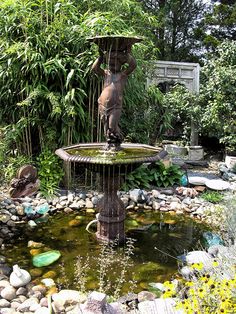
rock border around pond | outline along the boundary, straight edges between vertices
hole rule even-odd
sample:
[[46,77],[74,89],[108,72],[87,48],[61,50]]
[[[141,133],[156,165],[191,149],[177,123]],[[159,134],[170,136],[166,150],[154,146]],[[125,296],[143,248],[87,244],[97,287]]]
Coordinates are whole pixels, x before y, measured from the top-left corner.
[[[20,199],[12,199],[8,197],[6,189],[0,192],[0,245],[4,248],[4,241],[13,242],[19,231],[22,224],[26,225],[30,228],[34,228],[37,224],[47,220],[48,216],[63,210],[64,214],[72,212],[85,212],[89,215],[95,215],[97,202],[103,195],[92,191],[87,193],[83,192],[76,193],[69,191],[64,195],[60,195],[50,200],[43,199],[39,194],[34,197],[27,197]],[[218,214],[218,210],[217,206],[203,200],[197,189],[181,187],[177,189],[154,189],[151,191],[144,191],[139,189],[135,189],[128,192],[119,192],[120,197],[128,211],[136,211],[141,210],[163,212],[167,212],[174,215],[186,214],[191,217],[201,220],[216,226],[223,226],[222,217]],[[33,281],[22,287],[15,288],[10,284],[9,279],[12,269],[6,264],[3,256],[0,256],[0,265],[3,271],[0,280],[0,314],[28,313],[47,314],[51,303],[56,313],[79,313],[80,309],[81,299],[76,301],[65,301],[65,294],[75,294],[80,292],[72,290],[62,292],[58,292],[51,282],[49,286],[45,287],[46,282],[37,286]],[[111,313],[127,313],[126,309],[127,305],[138,304],[139,312],[145,314],[145,309],[163,305],[173,308],[174,301],[156,299],[154,294],[144,291],[145,296],[141,294],[135,295],[128,301],[124,299],[123,305],[120,303],[115,303],[108,306]],[[85,296],[80,296],[83,300],[88,302],[82,307],[85,313],[89,313],[88,303],[94,298],[90,296],[89,302]],[[183,276],[191,276],[187,265],[182,268],[181,272]],[[215,257],[211,249],[209,252],[211,258]],[[46,295],[49,294],[56,296],[52,298]],[[216,248],[217,252],[224,249]],[[105,294],[102,299],[105,300]]]
[[[6,238],[8,243],[14,242],[14,238],[17,237],[20,229],[18,227],[24,224],[32,228],[47,220],[49,216],[61,211],[65,213],[76,212],[83,212],[89,215],[95,215],[97,203],[102,196],[100,193],[91,191],[86,193],[84,192],[75,193],[69,190],[67,195],[61,195],[49,200],[42,198],[39,194],[34,197],[27,197],[20,199],[10,199],[5,190],[0,193],[0,246],[4,244]],[[191,188],[181,187],[174,189],[154,189],[150,191],[135,189],[128,192],[119,192],[119,197],[123,202],[127,211],[150,210],[169,213],[175,215],[187,214],[188,216],[199,219],[213,225],[221,224],[222,218],[216,212],[217,210],[215,205],[203,200],[197,190],[202,190],[202,187]]]

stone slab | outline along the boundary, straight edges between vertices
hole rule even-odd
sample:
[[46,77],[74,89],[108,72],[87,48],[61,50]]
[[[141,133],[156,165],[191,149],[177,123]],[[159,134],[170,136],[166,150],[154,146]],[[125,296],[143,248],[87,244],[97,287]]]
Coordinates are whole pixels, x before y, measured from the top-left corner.
[[206,183],[205,183],[207,187],[213,190],[222,191],[228,189],[230,187],[230,183],[220,179],[215,179],[217,180],[207,180]]

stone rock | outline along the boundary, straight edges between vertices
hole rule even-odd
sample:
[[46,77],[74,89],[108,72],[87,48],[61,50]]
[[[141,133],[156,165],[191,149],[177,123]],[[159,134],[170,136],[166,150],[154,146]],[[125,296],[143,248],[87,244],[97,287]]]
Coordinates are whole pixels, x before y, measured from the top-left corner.
[[8,215],[4,214],[0,214],[0,222],[5,223],[7,223],[10,219],[11,217]]
[[12,268],[6,264],[2,264],[1,266],[0,264],[0,274],[2,275],[9,276],[12,270]]
[[80,225],[81,225],[81,221],[77,219],[72,219],[74,220],[70,220],[68,224],[70,227],[76,227]]
[[13,271],[10,275],[10,284],[14,287],[20,287],[24,286],[30,282],[31,281],[31,277],[29,273],[25,270],[20,268],[18,265],[14,265],[13,267]]
[[209,180],[206,182],[206,186],[211,189],[220,191],[224,190],[229,189],[230,185],[230,183],[220,179],[216,180]]
[[165,212],[167,212],[169,209],[165,207],[160,207],[160,211]]
[[29,311],[34,312],[38,309],[42,308],[41,307],[39,303],[34,303],[29,307]]
[[11,220],[10,219],[7,223],[8,226],[11,227],[15,227],[15,222]]
[[169,206],[170,211],[171,210],[176,210],[174,211],[181,210],[182,209],[182,205],[178,202],[174,202],[176,201],[172,202],[171,202]]
[[53,279],[49,278],[45,278],[40,281],[47,287],[50,287],[55,286],[55,283]]
[[208,180],[208,178],[199,176],[196,176],[188,175],[188,180],[190,184],[195,185],[206,185],[206,183]]
[[29,220],[28,223],[28,225],[32,228],[36,227],[37,225],[34,220]]
[[156,297],[157,296],[153,293],[148,291],[140,291],[142,292],[138,293],[138,301],[141,302],[148,300],[149,301],[153,301]]
[[209,231],[205,232],[204,232],[202,236],[203,237],[203,241],[206,247],[208,247],[208,248],[215,245],[223,245],[224,243],[221,237],[218,235]]
[[71,193],[70,192],[67,196],[67,199],[69,203],[72,203],[74,200],[74,195]]
[[99,200],[97,196],[93,196],[91,199],[91,200],[94,206],[95,205],[96,206]]
[[7,280],[0,280],[0,288],[4,288],[10,285],[9,281]]
[[11,303],[11,308],[13,308],[17,310],[18,308],[21,304],[20,302],[16,301],[16,299],[14,299]]
[[57,204],[56,205],[56,209],[58,209],[59,210],[64,208],[64,206],[63,206],[59,203]]
[[43,272],[42,269],[34,268],[32,269],[29,270],[29,271],[32,277],[40,277],[41,276]]
[[19,217],[15,215],[12,215],[11,218],[11,220],[15,221],[19,221]]
[[185,280],[191,280],[191,279],[194,275],[194,270],[191,268],[187,266],[185,266],[180,269],[180,273]]
[[74,209],[79,209],[81,207],[80,204],[77,204],[79,203],[74,201],[73,203],[69,205],[69,208]]
[[130,199],[136,203],[140,203],[141,204],[145,203],[147,199],[147,195],[144,194],[146,193],[142,190],[138,189],[133,189],[135,190],[131,190],[129,194],[130,194]]
[[86,193],[81,193],[80,192],[79,197],[81,200],[85,200],[86,198]]
[[16,296],[22,295],[25,296],[27,295],[27,289],[25,287],[21,287],[19,288],[18,288],[16,292]]
[[87,214],[94,214],[95,212],[96,211],[92,208],[87,208],[86,211]]
[[150,286],[163,292],[166,290],[166,289],[163,283],[149,283],[149,287]]
[[141,314],[154,313],[156,312],[156,309],[158,309],[158,314],[172,313],[175,314],[183,314],[183,311],[175,309],[175,305],[176,303],[174,299],[170,298],[158,298],[153,301],[145,301],[138,304],[139,313]]
[[39,300],[37,298],[33,297],[32,297],[28,299],[27,299],[19,306],[17,310],[24,313],[28,311],[29,311],[30,308],[34,305],[39,303]]
[[67,202],[69,201],[61,201],[60,204],[63,208],[67,206],[68,205]]
[[45,246],[43,243],[39,242],[35,242],[31,240],[29,241],[28,242],[28,246],[27,244],[28,248],[41,248]]
[[204,268],[208,268],[212,263],[212,258],[210,254],[204,251],[190,251],[192,252],[188,252],[186,256],[186,261],[188,265],[190,265],[194,263],[202,263]]
[[42,215],[46,214],[50,209],[48,203],[44,203],[39,205],[35,208],[35,209],[37,213],[41,214]]
[[38,291],[42,294],[45,294],[47,290],[45,286],[43,284],[39,284],[37,285],[32,287],[32,291],[35,293],[37,291]]
[[51,313],[50,309],[49,309],[46,307],[40,307],[36,309],[35,314],[50,314]]
[[159,202],[155,201],[153,201],[152,204],[152,208],[155,210],[159,210],[161,206]]
[[235,246],[231,246],[227,247],[222,245],[213,245],[215,246],[211,246],[208,250],[208,252],[212,257],[216,257],[221,259],[222,260],[235,260]]
[[122,202],[123,202],[125,207],[127,207],[129,203],[129,198],[127,197],[122,197],[120,198]]
[[58,299],[56,300],[52,303],[53,312],[55,313],[59,313],[58,314],[60,313],[64,313],[65,311],[64,312],[65,307],[64,309],[64,304],[63,300]]
[[7,308],[11,306],[11,303],[8,301],[4,299],[0,299],[0,309],[3,308]]
[[184,198],[182,202],[183,204],[190,205],[192,203],[192,199],[189,197],[185,197],[187,198]]
[[64,208],[64,212],[66,213],[70,213],[73,212],[73,209],[69,207],[65,207],[67,208]]
[[158,195],[160,195],[160,192],[157,190],[152,190],[151,192],[153,197],[156,198],[158,198]]
[[9,301],[13,300],[16,296],[16,289],[10,285],[8,286],[6,286],[1,292],[1,297]]
[[18,313],[14,310],[16,309],[10,308],[2,308],[1,310],[1,314],[15,314]]
[[6,261],[6,257],[2,255],[0,255],[0,264],[4,264]]
[[59,197],[60,202],[67,201],[67,196],[60,196],[60,199]]
[[130,205],[126,207],[127,210],[131,210],[134,209],[134,205]]
[[203,206],[199,206],[201,207],[198,207],[194,214],[202,216],[203,214],[204,216],[205,208]]
[[84,200],[79,200],[77,203],[77,204],[79,207],[77,208],[81,208],[85,207],[86,203]]
[[94,291],[93,292],[89,294],[88,299],[83,308],[83,313],[86,314],[101,314],[105,312],[106,306],[106,294]]
[[167,196],[164,194],[159,194],[158,197],[158,199],[165,201],[167,200]]
[[46,273],[44,273],[42,277],[45,278],[52,278],[52,279],[57,277],[57,273],[53,270],[51,270],[47,271]]
[[160,193],[163,194],[170,196],[174,194],[174,193],[173,189],[169,188],[164,188],[160,190]]
[[82,293],[78,291],[74,290],[70,290],[64,289],[57,293],[52,295],[53,302],[54,301],[60,301],[60,303],[63,307],[65,305],[72,304],[82,303],[86,300],[86,296]]
[[152,210],[152,206],[145,205],[142,207],[146,210]]
[[60,258],[61,254],[58,250],[52,250],[47,252],[46,252],[33,256],[32,262],[35,267],[40,267],[47,266],[53,263]]
[[88,209],[92,209],[94,206],[93,202],[88,199],[86,199],[85,207]]
[[40,301],[41,308],[42,307],[46,307],[47,309],[48,305],[48,298],[47,297],[43,297]]

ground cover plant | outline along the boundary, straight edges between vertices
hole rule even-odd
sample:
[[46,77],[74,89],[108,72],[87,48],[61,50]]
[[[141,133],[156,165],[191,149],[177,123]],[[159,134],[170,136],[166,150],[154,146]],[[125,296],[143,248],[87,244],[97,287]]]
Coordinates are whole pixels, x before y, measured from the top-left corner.
[[144,188],[148,189],[152,186],[157,187],[171,187],[176,184],[180,184],[181,178],[183,176],[183,172],[178,165],[165,165],[161,160],[151,164],[146,164],[142,165],[135,170],[130,174],[126,175],[125,182],[123,185],[123,189],[127,190],[135,188]]
[[223,200],[223,196],[222,193],[215,191],[207,191],[203,193],[202,192],[201,197],[205,200],[213,203],[217,203]]

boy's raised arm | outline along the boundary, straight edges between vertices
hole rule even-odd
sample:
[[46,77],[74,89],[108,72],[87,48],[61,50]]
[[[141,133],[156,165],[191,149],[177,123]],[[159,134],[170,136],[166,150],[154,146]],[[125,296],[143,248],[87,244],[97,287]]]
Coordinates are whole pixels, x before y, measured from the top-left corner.
[[136,67],[137,66],[136,62],[134,58],[131,54],[128,54],[128,58],[127,62],[128,66],[123,72],[124,74],[128,75],[132,73]]
[[103,63],[103,57],[101,54],[95,61],[92,66],[92,71],[93,71],[99,75],[103,76],[105,75],[105,71],[101,68],[101,64]]

